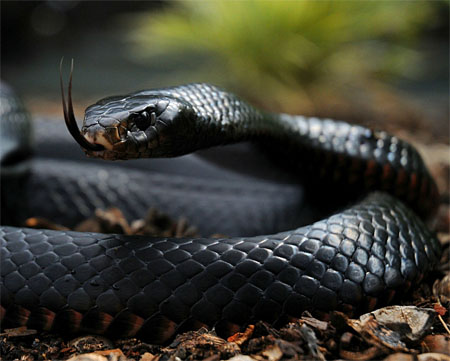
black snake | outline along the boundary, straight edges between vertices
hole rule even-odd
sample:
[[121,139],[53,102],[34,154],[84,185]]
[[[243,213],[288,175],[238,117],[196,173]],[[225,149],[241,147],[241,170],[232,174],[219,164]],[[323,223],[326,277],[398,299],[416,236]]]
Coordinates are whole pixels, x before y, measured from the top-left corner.
[[[257,320],[280,323],[301,315],[305,309],[319,313],[337,309],[355,313],[390,301],[395,294],[406,290],[437,263],[441,251],[437,240],[419,217],[429,216],[436,207],[438,195],[436,186],[416,150],[404,141],[384,133],[338,121],[263,112],[230,93],[206,84],[194,84],[164,89],[143,91],[104,99],[87,108],[81,134],[77,128],[72,108],[70,79],[68,105],[63,98],[65,120],[71,133],[89,156],[110,159],[179,156],[202,148],[244,141],[253,141],[272,157],[293,171],[311,190],[316,203],[328,208],[361,198],[357,203],[320,221],[289,231],[269,235],[223,239],[170,239],[29,229],[6,226],[0,228],[2,246],[1,263],[1,307],[2,327],[23,326],[67,333],[88,332],[103,333],[119,336],[137,336],[153,342],[165,342],[177,332],[203,326],[214,327],[221,333],[229,333],[250,322]],[[40,169],[26,179],[33,184],[40,177],[61,177],[66,187],[74,177],[89,183],[89,174],[80,174],[80,169],[93,170],[87,162],[75,172],[54,161],[38,163]],[[21,183],[12,191],[3,189],[13,183],[6,175],[2,190],[6,211],[10,217],[25,200],[8,202],[12,194],[18,194],[27,187]],[[26,136],[11,147],[21,152],[8,152],[7,166],[18,164],[28,155]],[[141,187],[142,196],[153,185],[151,180]],[[246,192],[235,190],[243,200]],[[50,192],[44,187],[35,194]],[[69,192],[64,201],[70,206]],[[225,207],[219,202],[211,207]],[[8,137],[15,137],[14,128]]]

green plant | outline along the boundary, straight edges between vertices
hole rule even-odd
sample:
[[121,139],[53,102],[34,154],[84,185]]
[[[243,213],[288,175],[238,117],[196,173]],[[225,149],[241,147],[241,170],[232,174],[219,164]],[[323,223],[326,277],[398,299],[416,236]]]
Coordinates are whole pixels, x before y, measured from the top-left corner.
[[132,21],[135,25],[129,36],[135,44],[135,55],[142,59],[163,54],[171,54],[176,57],[182,57],[189,53],[207,55],[213,60],[207,65],[202,63],[201,68],[211,74],[215,74],[219,82],[253,95],[257,99],[273,99],[286,107],[300,97],[314,100],[316,94],[349,93],[347,88],[369,88],[390,79],[415,76],[418,72],[420,55],[412,46],[420,31],[433,14],[433,3],[420,1],[269,1],[253,0],[241,1],[217,0],[212,2],[179,1],[161,12],[140,15]]

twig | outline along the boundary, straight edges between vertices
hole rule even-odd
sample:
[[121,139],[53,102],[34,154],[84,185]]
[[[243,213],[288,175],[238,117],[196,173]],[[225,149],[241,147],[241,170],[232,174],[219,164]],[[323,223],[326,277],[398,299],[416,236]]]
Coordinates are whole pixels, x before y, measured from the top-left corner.
[[438,317],[444,327],[448,334],[450,334],[450,330],[440,314],[438,314]]

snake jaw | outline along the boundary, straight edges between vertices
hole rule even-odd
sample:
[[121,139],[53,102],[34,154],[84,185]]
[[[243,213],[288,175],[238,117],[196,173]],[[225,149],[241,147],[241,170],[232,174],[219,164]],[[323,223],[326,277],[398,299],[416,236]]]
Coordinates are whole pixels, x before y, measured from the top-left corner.
[[[119,97],[107,98],[87,107],[81,132],[88,141],[95,144],[99,144],[104,147],[103,151],[92,151],[85,148],[85,153],[89,156],[111,160],[120,159],[129,159],[153,156],[154,152],[161,144],[162,134],[166,128],[170,126],[178,114],[179,110],[179,104],[166,98],[140,97],[125,100]],[[129,104],[128,108],[123,106]]]
[[112,150],[113,146],[107,137],[105,133],[106,132],[97,132],[93,135],[89,134],[90,133],[85,133],[84,136],[87,140],[89,142],[93,144],[98,144],[104,147],[104,149],[108,150]]
[[[104,117],[89,125],[84,125],[81,130],[82,135],[90,142],[94,144],[98,144],[103,146],[107,150],[115,150],[117,144],[126,141],[126,132],[124,132],[124,129],[120,122],[114,117]],[[86,124],[86,118],[84,123]]]

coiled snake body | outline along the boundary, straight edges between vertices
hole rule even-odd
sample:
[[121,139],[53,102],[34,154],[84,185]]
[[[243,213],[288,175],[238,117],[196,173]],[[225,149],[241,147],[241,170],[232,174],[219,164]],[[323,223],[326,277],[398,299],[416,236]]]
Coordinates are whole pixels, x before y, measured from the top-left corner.
[[403,291],[423,277],[439,259],[440,245],[419,216],[430,214],[436,205],[437,195],[436,186],[417,152],[407,143],[387,134],[337,121],[261,112],[230,93],[209,85],[195,84],[159,90],[150,90],[102,100],[87,109],[81,134],[77,132],[71,104],[70,83],[68,108],[65,112],[66,121],[72,134],[90,156],[112,159],[176,156],[214,145],[253,140],[277,159],[283,159],[312,188],[320,190],[320,202],[334,203],[334,199],[349,200],[369,194],[364,200],[324,219],[294,230],[265,236],[224,239],[170,239],[29,229],[2,226],[1,299],[3,327],[26,325],[31,328],[75,333],[80,331],[140,337],[153,342],[165,342],[177,332],[206,325],[225,333],[254,320],[283,322],[308,310],[320,312],[338,309],[356,313],[392,299],[397,291]]

